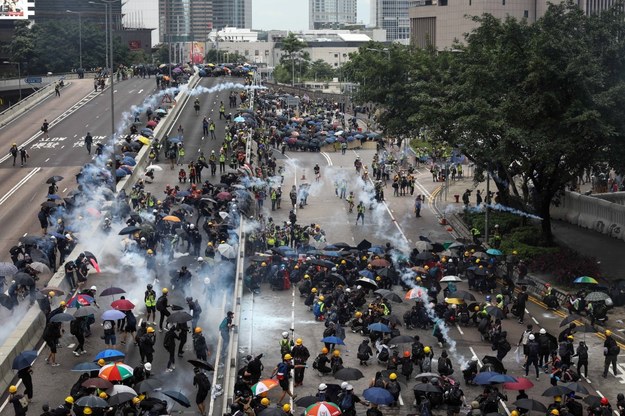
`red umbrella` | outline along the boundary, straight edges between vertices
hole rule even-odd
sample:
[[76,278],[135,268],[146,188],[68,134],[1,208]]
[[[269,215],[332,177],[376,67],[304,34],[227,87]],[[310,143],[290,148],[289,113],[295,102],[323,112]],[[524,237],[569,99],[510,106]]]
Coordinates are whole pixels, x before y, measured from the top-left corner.
[[121,299],[115,301],[111,303],[111,307],[114,309],[122,311],[126,311],[134,309],[135,305],[133,303],[126,299]]
[[155,127],[157,124],[157,122],[153,120],[151,120],[145,125],[149,128]]
[[101,272],[100,266],[94,258],[90,258],[89,260],[92,265],[98,274],[99,273]]
[[228,192],[224,192],[226,191],[222,192],[221,192],[216,195],[216,198],[220,200],[227,200],[231,199],[231,194]]
[[528,379],[523,377],[517,377],[517,381],[515,382],[506,383],[503,385],[504,389],[513,390],[526,390],[531,388],[535,385]]

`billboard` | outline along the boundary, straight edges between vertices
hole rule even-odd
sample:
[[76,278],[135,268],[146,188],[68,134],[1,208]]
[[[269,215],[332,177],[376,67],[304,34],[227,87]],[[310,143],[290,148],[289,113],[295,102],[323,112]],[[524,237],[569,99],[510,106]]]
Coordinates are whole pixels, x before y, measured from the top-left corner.
[[128,43],[129,49],[132,50],[138,50],[142,48],[141,44],[141,40],[129,40]]
[[200,42],[192,42],[191,61],[192,63],[196,64],[203,63],[204,59],[205,53],[204,43]]
[[5,20],[28,19],[28,7],[27,0],[0,0],[0,20]]

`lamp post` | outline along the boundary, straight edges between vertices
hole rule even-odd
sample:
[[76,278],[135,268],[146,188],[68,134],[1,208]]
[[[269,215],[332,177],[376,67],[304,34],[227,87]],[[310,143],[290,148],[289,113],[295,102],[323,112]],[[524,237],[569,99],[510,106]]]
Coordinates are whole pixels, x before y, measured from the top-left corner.
[[81,15],[82,17],[82,12],[78,12],[70,10],[66,10],[66,13],[78,14],[79,28],[79,68],[82,68],[82,26],[82,22]]
[[18,79],[19,97],[20,102],[22,98],[21,74],[21,64],[18,62],[4,61],[1,63],[6,64],[12,64],[17,65],[18,71]]
[[115,77],[113,47],[113,23],[112,4],[116,0],[102,0],[108,12],[108,48],[109,46],[108,54],[109,60],[108,64],[110,69],[110,97],[111,111],[110,109],[111,117],[111,144],[112,148],[111,153],[111,159],[112,161],[110,169],[112,177],[112,187],[114,191],[116,187],[116,173],[115,150],[115,117],[114,94],[114,81]]

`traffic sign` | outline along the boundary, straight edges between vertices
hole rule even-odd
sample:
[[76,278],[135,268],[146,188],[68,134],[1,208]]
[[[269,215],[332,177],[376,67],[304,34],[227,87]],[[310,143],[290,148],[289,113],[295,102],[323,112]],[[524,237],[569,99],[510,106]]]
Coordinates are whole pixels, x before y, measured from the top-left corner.
[[42,83],[42,77],[27,77],[25,81],[26,83],[31,84]]

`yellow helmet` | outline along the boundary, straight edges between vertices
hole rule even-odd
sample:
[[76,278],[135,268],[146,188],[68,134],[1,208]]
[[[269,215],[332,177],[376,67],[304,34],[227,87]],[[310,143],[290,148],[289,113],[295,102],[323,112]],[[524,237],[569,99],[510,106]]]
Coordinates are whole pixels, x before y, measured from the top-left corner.
[[513,410],[510,414],[510,416],[519,416],[519,412],[515,410]]
[[291,408],[290,404],[287,403],[283,405],[282,409],[283,411],[288,413],[289,411],[290,413]]
[[147,329],[147,333],[154,333],[155,331],[153,327],[148,327]]
[[397,379],[397,375],[396,373],[392,373],[389,375],[389,379],[391,380],[395,380]]
[[135,405],[139,403],[142,400],[138,398],[140,397],[135,397],[132,399],[132,403]]
[[344,265],[346,264],[346,260],[341,260],[341,264]]
[[423,351],[425,352],[423,353],[429,354],[431,352],[431,348],[429,346],[425,346]]
[[318,292],[317,288],[312,287],[314,288],[311,289],[311,293],[317,293]]
[[329,351],[327,348],[323,347],[321,351],[323,354],[327,354]]
[[168,292],[168,288],[162,288],[162,292],[163,294],[167,294]]
[[103,399],[107,399],[108,397],[107,393],[103,392],[102,391],[99,395],[99,397]]
[[605,336],[610,336],[612,335],[612,331],[610,330],[606,330],[605,332]]
[[147,252],[148,255],[154,254],[153,250],[152,249],[148,249]]
[[72,396],[68,396],[65,398],[65,402],[70,404],[74,404],[74,398]]
[[61,301],[60,304],[61,307],[66,306],[66,302],[65,301]]
[[295,343],[297,344],[295,345],[302,345],[303,341],[301,338],[298,338]]
[[519,253],[515,250],[513,250],[512,254],[515,255],[517,255]]
[[333,356],[337,357],[340,356],[340,351],[335,349],[333,352]]
[[480,263],[480,259],[478,257],[475,261],[475,263]]
[[554,396],[554,401],[557,402],[561,402],[562,400],[562,396],[558,395]]
[[362,316],[362,312],[361,311],[357,311],[355,314],[356,319],[357,318],[360,318]]
[[93,413],[91,408],[89,407],[85,407],[83,410],[83,414],[86,415],[91,415]]
[[288,353],[284,355],[283,359],[289,361],[287,360],[292,360],[292,358],[291,354],[288,354]]
[[11,393],[12,394],[17,392],[17,387],[15,385],[11,385],[9,388],[9,393]]
[[555,416],[559,416],[559,410],[557,409],[552,409],[550,413],[550,414]]
[[[308,279],[311,277],[307,274],[305,274],[304,277],[304,279]],[[315,289],[314,287],[313,289]]]
[[53,291],[49,291],[48,295],[49,297],[53,297],[55,296],[55,292]]
[[381,277],[380,276],[376,276],[375,280],[377,281],[381,281]]
[[326,298],[322,295],[320,295],[319,298],[320,301],[324,301],[325,299]]
[[200,327],[196,327],[194,331],[196,333],[200,333],[202,332],[202,328]]
[[98,365],[103,366],[107,363],[106,362],[103,358],[100,358],[97,362]]
[[207,245],[208,246],[213,246],[213,243],[212,242],[208,242]]
[[262,262],[261,265],[261,267],[263,267],[267,266],[266,262]]
[[268,398],[264,398],[261,400],[261,404],[264,406],[269,406],[270,402]]

